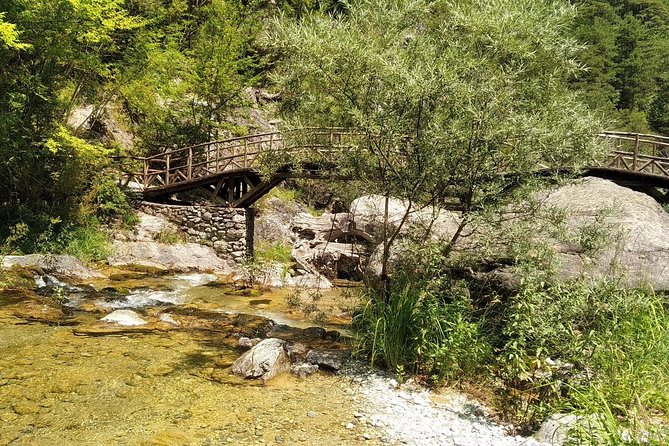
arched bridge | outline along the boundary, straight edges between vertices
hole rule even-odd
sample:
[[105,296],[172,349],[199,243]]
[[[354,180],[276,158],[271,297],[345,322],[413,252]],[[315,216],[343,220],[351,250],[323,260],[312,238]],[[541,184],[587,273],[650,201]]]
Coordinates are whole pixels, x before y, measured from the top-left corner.
[[[332,152],[345,150],[358,132],[343,128],[310,128],[283,132],[275,131],[216,141],[165,151],[149,157],[133,158],[141,163],[142,171],[128,174],[128,178],[141,184],[144,200],[162,201],[175,193],[201,188],[207,191],[211,199],[223,202],[232,207],[249,207],[286,178],[321,178],[320,170],[330,162]],[[583,173],[610,179],[630,186],[669,189],[669,137],[645,134],[617,132],[602,132],[599,137],[612,142],[612,150],[600,165],[590,167]],[[289,165],[287,154],[294,158],[306,160],[301,165],[262,175],[263,160],[273,160],[273,165]],[[281,163],[282,157],[286,157],[286,163]],[[298,156],[303,152],[305,157]]]

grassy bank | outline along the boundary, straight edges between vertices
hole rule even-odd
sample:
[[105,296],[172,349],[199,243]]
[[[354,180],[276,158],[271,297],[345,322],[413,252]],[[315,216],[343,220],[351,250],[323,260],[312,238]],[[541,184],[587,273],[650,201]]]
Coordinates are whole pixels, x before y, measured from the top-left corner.
[[581,281],[557,284],[525,281],[510,295],[481,294],[467,281],[442,279],[419,280],[405,276],[393,279],[391,298],[386,302],[370,291],[367,303],[355,320],[360,334],[360,349],[374,361],[402,374],[415,374],[435,384],[472,384],[494,389],[492,401],[506,419],[514,422],[528,433],[550,414],[557,412],[572,412],[586,417],[572,432],[573,444],[664,444],[669,411],[669,315],[666,297],[647,289],[624,290],[611,283],[588,283]]

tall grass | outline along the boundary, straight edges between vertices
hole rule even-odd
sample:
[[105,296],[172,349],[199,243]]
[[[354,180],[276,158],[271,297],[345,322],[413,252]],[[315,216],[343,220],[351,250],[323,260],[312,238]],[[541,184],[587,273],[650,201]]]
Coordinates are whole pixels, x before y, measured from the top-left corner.
[[353,321],[359,332],[359,350],[366,353],[373,363],[380,362],[390,369],[424,374],[438,382],[446,380],[458,380],[473,374],[490,359],[490,350],[480,331],[480,324],[472,320],[471,311],[458,297],[441,295],[427,284],[414,281],[411,277],[395,277],[391,285],[390,297],[387,302],[378,294],[369,291],[366,304]]
[[256,259],[260,261],[273,262],[284,264],[290,264],[292,261],[292,246],[288,244],[279,242],[273,242],[265,243],[261,242],[256,245],[254,254]]
[[437,382],[466,380],[501,383],[497,390],[499,408],[513,421],[526,430],[531,430],[550,414],[566,410],[581,414],[587,425],[579,424],[573,433],[574,444],[666,444],[669,439],[665,426],[669,425],[669,312],[665,297],[645,288],[625,290],[610,282],[595,283],[579,281],[550,284],[530,281],[523,282],[515,294],[506,299],[485,299],[480,296],[470,297],[462,283],[442,279],[424,280],[403,276],[393,280],[388,302],[370,291],[367,303],[353,321],[358,330],[360,351],[366,353],[373,363],[382,364],[390,369],[422,374]]

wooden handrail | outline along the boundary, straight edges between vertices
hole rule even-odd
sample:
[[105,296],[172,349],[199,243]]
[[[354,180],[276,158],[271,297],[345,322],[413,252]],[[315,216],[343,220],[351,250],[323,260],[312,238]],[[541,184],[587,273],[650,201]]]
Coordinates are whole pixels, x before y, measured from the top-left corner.
[[[146,189],[155,188],[168,188],[181,182],[218,175],[222,173],[243,170],[251,170],[257,165],[260,156],[273,153],[298,153],[303,152],[321,155],[334,151],[342,151],[351,146],[342,137],[362,135],[362,131],[341,127],[325,128],[314,127],[287,130],[283,132],[273,131],[208,142],[169,150],[147,157],[125,157],[134,160],[143,162],[143,171],[127,174],[141,182]],[[598,134],[600,138],[621,141],[634,145],[633,151],[613,150],[600,167],[637,172],[655,174],[657,170],[663,175],[669,177],[669,157],[657,156],[657,150],[669,148],[669,137],[637,133],[605,131]],[[643,147],[652,147],[652,154],[642,154]],[[304,134],[305,138],[289,138],[287,142],[285,136],[299,135]]]

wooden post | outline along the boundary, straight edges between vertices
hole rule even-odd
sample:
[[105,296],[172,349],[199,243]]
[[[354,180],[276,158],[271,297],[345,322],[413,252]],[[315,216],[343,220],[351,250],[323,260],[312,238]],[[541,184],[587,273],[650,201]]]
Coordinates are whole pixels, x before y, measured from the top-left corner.
[[249,167],[247,163],[248,144],[248,138],[245,138],[244,141],[244,157],[243,166],[244,168],[248,168]]
[[148,187],[148,176],[149,164],[149,160],[144,158],[143,163],[143,178],[142,182],[145,188]]
[[639,151],[639,144],[640,146],[639,138],[639,134],[637,133],[635,137],[635,146],[633,160],[633,171],[637,171],[637,159]]
[[187,178],[190,179],[192,178],[192,162],[193,154],[192,147],[189,147],[188,158],[187,162],[188,166],[188,169]]
[[166,186],[169,185],[169,181],[170,163],[170,156],[172,156],[168,153],[166,156],[166,163],[165,180],[165,184]]

